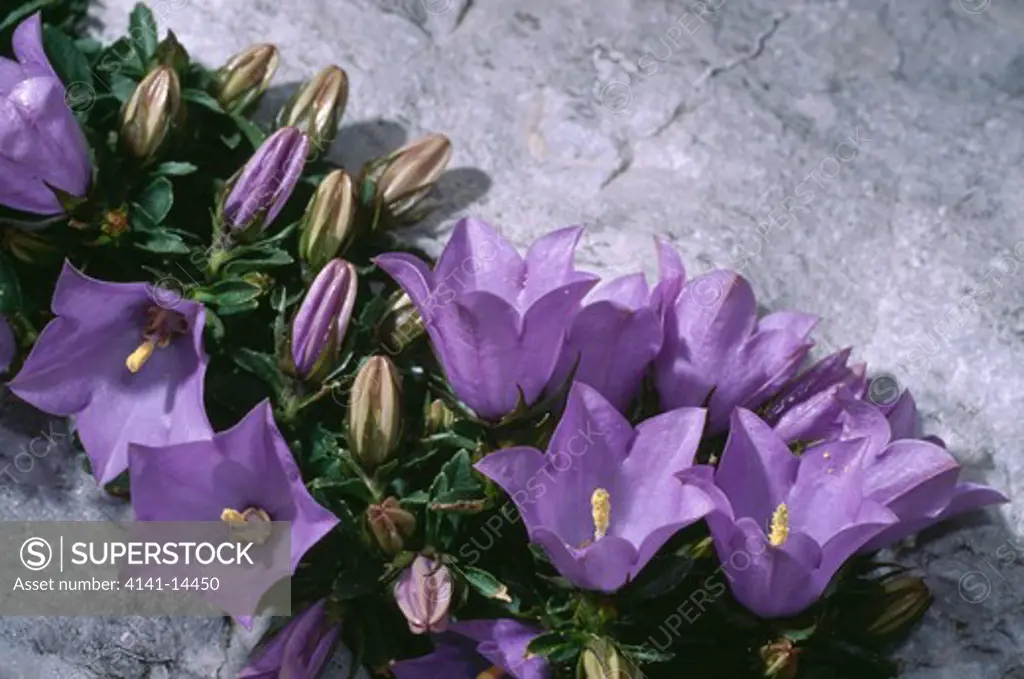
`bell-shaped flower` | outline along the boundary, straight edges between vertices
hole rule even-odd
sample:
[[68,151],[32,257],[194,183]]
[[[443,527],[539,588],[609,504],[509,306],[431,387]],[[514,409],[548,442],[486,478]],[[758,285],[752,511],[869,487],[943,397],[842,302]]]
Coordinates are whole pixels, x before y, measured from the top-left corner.
[[59,192],[75,198],[84,198],[89,188],[91,173],[89,149],[81,129],[65,97],[65,88],[50,64],[43,48],[40,13],[36,13],[24,20],[14,31],[12,42],[15,60],[0,58],[0,153],[0,204],[18,210],[43,215],[57,215],[66,210]]
[[410,631],[414,634],[436,633],[445,631],[448,627],[450,610],[454,593],[453,581],[448,568],[438,561],[421,554],[414,559],[412,564],[403,571],[394,587],[394,598],[408,623]]
[[716,508],[706,518],[733,595],[750,610],[765,618],[784,617],[800,613],[818,600],[839,568],[879,533],[898,522],[898,516],[867,490],[866,477],[871,473],[863,468],[857,455],[870,444],[865,438],[855,438],[813,446],[799,456],[792,453],[782,438],[753,413],[739,407],[732,415],[728,439],[717,468],[701,465],[682,472],[679,477],[685,487],[703,491]]
[[131,503],[136,521],[157,522],[189,522],[224,521],[232,524],[240,522],[290,522],[290,567],[293,574],[305,553],[335,527],[339,520],[330,512],[318,504],[308,491],[286,442],[275,424],[269,402],[263,401],[255,407],[235,426],[206,439],[165,446],[132,445],[129,452],[130,462]]
[[581,300],[596,283],[597,277],[574,270],[573,254],[583,228],[579,227],[561,229],[536,240],[524,258],[491,227],[480,221],[465,219],[460,221],[432,271],[425,262],[409,254],[389,253],[376,257],[375,262],[398,282],[416,305],[454,393],[481,418],[495,421],[514,410],[522,397],[528,406],[534,403],[550,383],[564,345],[567,327]]
[[635,578],[655,554],[678,530],[701,519],[713,506],[703,493],[679,484],[672,475],[691,466],[703,430],[705,411],[691,407],[673,410],[640,423],[635,430],[620,412],[593,388],[581,383],[574,383],[564,412],[545,453],[530,447],[507,448],[490,454],[476,464],[475,468],[501,486],[517,506],[533,543],[541,545],[559,572],[572,583],[585,589],[613,592]]
[[857,457],[845,459],[837,453],[832,457],[833,465],[858,465],[865,469],[864,495],[890,509],[899,519],[898,523],[887,528],[862,547],[864,551],[885,547],[938,523],[963,513],[1007,501],[1006,495],[985,485],[960,480],[961,467],[953,456],[933,438],[921,439],[914,402],[907,391],[896,404],[903,403],[892,409],[887,417],[882,410],[867,402],[851,399],[844,399],[843,424],[843,438],[867,440],[868,445],[851,453]]
[[801,374],[791,380],[770,400],[758,409],[759,415],[787,442],[811,442],[836,437],[841,429],[839,422],[843,396],[862,397],[866,387],[864,363],[847,366],[851,349],[845,349],[823,359]]
[[321,600],[295,616],[267,644],[257,651],[238,675],[236,679],[317,679],[331,656],[339,637],[341,628],[339,623],[333,623],[326,617],[326,600]]
[[634,274],[618,278],[598,288],[572,320],[556,374],[555,384],[563,382],[575,367],[574,380],[592,386],[621,411],[625,411],[639,391],[644,374],[660,349],[662,337],[661,319],[643,274]]
[[435,636],[435,650],[428,655],[395,663],[390,669],[397,679],[497,679],[504,676],[513,679],[550,679],[551,671],[545,658],[530,655],[527,650],[531,642],[541,634],[541,630],[511,619],[491,620],[471,620],[452,624],[447,632]]
[[[664,342],[655,364],[657,388],[664,408],[707,406],[709,432],[724,432],[734,407],[757,408],[777,392],[798,371],[812,344],[807,338],[817,321],[814,316],[791,312],[777,312],[758,319],[755,298],[749,283],[735,271],[715,270],[686,282],[674,299],[664,299]],[[661,258],[679,257],[666,246]],[[681,261],[673,267],[682,271]]]
[[183,299],[175,292],[142,283],[110,283],[92,279],[66,263],[56,285],[51,309],[56,317],[45,327],[18,375],[8,384],[11,391],[30,404],[53,415],[74,417],[79,435],[99,482],[109,482],[127,468],[129,443],[158,446],[211,437],[212,431],[204,407],[204,377],[208,360],[203,348],[205,312],[201,304]]

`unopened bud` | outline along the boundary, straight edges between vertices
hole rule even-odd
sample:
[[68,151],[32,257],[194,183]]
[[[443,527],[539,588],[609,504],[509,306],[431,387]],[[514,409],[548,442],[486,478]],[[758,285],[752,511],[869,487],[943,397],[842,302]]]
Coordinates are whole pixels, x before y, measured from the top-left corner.
[[279,55],[277,48],[271,44],[255,44],[231,57],[217,72],[217,97],[223,107],[230,112],[240,113],[255,103],[268,87],[278,67]]
[[641,679],[641,673],[632,662],[621,654],[614,644],[604,639],[599,639],[589,643],[581,655],[577,673],[580,679]]
[[151,159],[156,153],[177,121],[179,115],[181,99],[180,82],[177,73],[169,66],[159,66],[148,74],[137,86],[122,110],[121,136],[126,146],[134,156],[144,161]]
[[227,182],[220,208],[220,218],[233,234],[238,233],[242,234],[259,232],[269,226],[284,207],[300,177],[308,155],[309,139],[294,127],[284,127],[268,137],[240,171]]
[[397,222],[413,221],[418,215],[414,210],[431,191],[446,168],[451,158],[452,148],[450,140],[443,135],[433,134],[416,141],[400,149],[369,171],[369,179],[375,179],[375,198],[390,220]]
[[425,414],[426,428],[428,435],[432,435],[449,429],[454,423],[456,419],[455,415],[449,407],[440,399],[434,399],[428,406]]
[[394,555],[403,550],[406,541],[414,535],[416,527],[416,520],[414,515],[401,507],[398,501],[392,497],[388,497],[380,504],[370,505],[367,510],[367,516],[371,530],[380,548],[388,555]]
[[870,617],[865,628],[867,635],[882,637],[898,634],[917,622],[930,606],[932,599],[930,592],[922,578],[908,575],[897,575],[881,580],[877,606],[871,606],[876,611]]
[[8,228],[0,231],[0,236],[4,245],[14,257],[29,264],[38,264],[50,261],[55,261],[60,258],[60,249],[43,235],[16,228]]
[[302,85],[293,97],[278,113],[276,124],[280,126],[293,126],[304,132],[312,141],[310,152],[314,156],[331,144],[336,134],[338,125],[347,104],[349,86],[347,74],[339,66],[333,65],[324,68],[313,78]]
[[299,252],[313,274],[318,271],[332,258],[341,255],[351,239],[355,223],[356,207],[352,177],[342,169],[331,171],[321,182],[307,206],[301,225]]
[[399,445],[401,434],[401,388],[400,375],[391,360],[382,356],[372,356],[359,370],[350,393],[348,438],[352,454],[368,469],[374,469],[391,458]]
[[395,354],[425,333],[425,325],[419,312],[409,295],[402,290],[398,290],[389,297],[388,309],[380,321],[377,331],[379,337],[383,338],[389,349],[389,353]]
[[394,589],[395,600],[407,620],[410,631],[414,634],[438,633],[446,630],[449,623],[449,613],[454,591],[453,581],[449,570],[440,562],[420,554],[401,575]]
[[764,665],[764,676],[774,679],[792,679],[796,676],[798,668],[798,658],[800,651],[791,639],[783,637],[776,641],[763,645],[760,650],[760,655]]
[[333,369],[353,312],[358,284],[357,272],[352,264],[336,258],[329,262],[315,278],[302,302],[293,322],[291,343],[292,357],[296,373],[304,379],[320,380]]

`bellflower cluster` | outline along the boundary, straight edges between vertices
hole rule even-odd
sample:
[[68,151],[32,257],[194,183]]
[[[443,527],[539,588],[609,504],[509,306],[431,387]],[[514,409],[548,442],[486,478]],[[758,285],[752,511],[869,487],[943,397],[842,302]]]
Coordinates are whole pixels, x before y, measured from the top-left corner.
[[[657,240],[657,279],[633,271],[605,281],[575,264],[583,226],[556,229],[519,250],[484,220],[461,218],[436,260],[401,251],[394,232],[423,215],[454,151],[448,137],[432,133],[356,169],[339,168],[325,151],[349,100],[348,75],[332,64],[299,88],[268,129],[246,117],[270,85],[280,57],[272,44],[252,45],[213,73],[189,57],[172,33],[160,41],[152,14],[140,4],[131,15],[136,63],[89,110],[69,111],[62,85],[43,50],[41,14],[31,15],[12,31],[13,59],[0,57],[0,207],[43,216],[50,230],[5,232],[3,243],[15,257],[0,256],[0,374],[15,369],[8,390],[45,413],[72,418],[93,475],[113,495],[127,494],[139,525],[200,523],[259,554],[238,602],[209,591],[202,598],[248,627],[270,589],[291,575],[299,611],[241,670],[240,679],[317,679],[342,641],[375,673],[402,679],[596,679],[656,675],[799,677],[831,654],[868,659],[884,633],[904,630],[930,603],[925,581],[884,567],[874,553],[947,519],[1007,500],[995,489],[963,479],[960,465],[940,439],[926,435],[910,392],[876,404],[867,371],[848,348],[810,362],[817,317],[789,309],[761,313],[751,285],[738,272],[720,269],[692,276],[674,246]],[[712,573],[727,576],[700,608],[711,619],[675,635],[657,654],[638,642]],[[106,63],[119,49],[50,33],[45,44],[84,53],[62,55],[57,67]],[[293,195],[308,202],[304,214],[287,205]],[[194,198],[217,196],[209,213]],[[829,666],[814,667],[806,675],[832,676]]]

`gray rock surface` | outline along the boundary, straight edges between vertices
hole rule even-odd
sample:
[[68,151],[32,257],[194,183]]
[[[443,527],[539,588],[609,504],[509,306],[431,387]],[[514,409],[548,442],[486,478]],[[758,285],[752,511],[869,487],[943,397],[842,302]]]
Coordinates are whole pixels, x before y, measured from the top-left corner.
[[[282,67],[265,107],[268,113],[321,65],[338,62],[350,75],[353,93],[334,157],[352,166],[425,131],[447,132],[456,142],[454,168],[439,191],[445,210],[411,235],[434,248],[455,218],[468,213],[489,220],[521,246],[553,227],[583,222],[589,225],[579,257],[582,264],[609,275],[653,267],[652,234],[667,235],[682,252],[692,272],[732,265],[753,280],[765,308],[796,308],[822,315],[820,351],[852,344],[875,372],[886,372],[913,391],[926,417],[926,430],[945,439],[973,476],[995,485],[1016,499],[1011,506],[926,537],[897,556],[926,570],[937,599],[924,624],[900,651],[908,678],[1024,678],[1024,464],[1020,390],[1024,387],[1024,192],[1024,44],[1024,3],[1013,0],[711,0],[690,3],[667,0],[246,0],[158,0],[153,4],[162,28],[171,27],[194,56],[215,64],[252,42],[273,41],[283,50]],[[256,638],[217,621],[105,620],[18,620],[0,623],[0,678],[230,677]],[[0,510],[3,518],[120,516],[125,511],[73,468],[66,446],[60,446],[10,488]],[[106,0],[96,11],[100,34],[110,39],[125,30],[132,0]],[[11,456],[44,422],[24,410],[3,418],[23,433],[4,432],[0,450]]]

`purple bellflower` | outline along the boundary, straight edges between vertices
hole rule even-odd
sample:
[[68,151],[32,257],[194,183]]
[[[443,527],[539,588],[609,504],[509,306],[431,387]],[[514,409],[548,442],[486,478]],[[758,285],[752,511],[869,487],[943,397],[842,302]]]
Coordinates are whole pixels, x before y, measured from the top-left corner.
[[[777,312],[758,319],[755,298],[749,283],[734,271],[715,270],[686,282],[684,286],[672,285],[678,292],[673,298],[663,298],[664,342],[655,364],[657,386],[663,408],[707,406],[709,433],[724,432],[734,407],[756,408],[778,391],[799,369],[812,344],[807,338],[817,321],[814,316],[791,312]],[[662,261],[680,258],[667,245],[661,251]],[[669,269],[683,271],[682,263],[678,262]]]
[[596,283],[597,276],[576,271],[573,265],[574,250],[583,230],[580,226],[562,229],[536,240],[524,258],[488,224],[466,218],[459,222],[432,271],[425,262],[409,254],[387,253],[373,260],[398,282],[416,305],[454,393],[483,419],[496,420],[513,411],[522,395],[527,405],[534,404],[551,381],[565,342],[566,330],[581,300]]
[[672,475],[691,466],[702,432],[706,412],[695,408],[681,408],[644,421],[634,429],[621,413],[590,386],[575,382],[570,392],[566,408],[545,454],[531,447],[518,447],[495,451],[476,464],[476,469],[499,484],[517,505],[532,541],[542,546],[560,573],[572,583],[585,589],[613,592],[634,579],[655,554],[678,530],[699,520],[714,507],[701,491],[678,484]]
[[56,215],[65,211],[62,199],[52,190],[57,189],[73,197],[84,198],[89,188],[91,173],[89,150],[81,129],[65,98],[65,88],[47,59],[43,46],[40,14],[36,13],[23,21],[14,32],[12,42],[16,60],[0,58],[0,153],[0,204],[18,210],[43,215]]
[[293,361],[297,372],[304,379],[320,372],[329,372],[333,367],[349,324],[353,310],[358,286],[358,277],[356,269],[352,264],[340,259],[332,259],[321,270],[312,283],[293,321],[291,345]]
[[661,347],[662,331],[660,315],[652,303],[652,296],[643,274],[634,274],[618,278],[598,288],[574,318],[570,326],[554,382],[562,383],[576,366],[574,380],[592,386],[621,411],[625,411],[639,390],[644,374]]
[[866,390],[865,364],[846,365],[850,355],[850,349],[844,349],[823,359],[801,374],[788,382],[773,398],[758,409],[760,416],[773,427],[778,435],[788,442],[800,441],[811,442],[836,437],[841,429],[839,422],[843,396],[861,398]]
[[836,449],[832,465],[858,465],[865,470],[863,495],[888,508],[898,517],[899,521],[872,538],[862,549],[868,551],[884,547],[952,517],[987,506],[1006,502],[1007,498],[1000,492],[984,485],[960,480],[961,467],[953,456],[933,439],[921,439],[914,403],[907,391],[901,396],[902,404],[891,409],[888,419],[882,410],[865,401],[845,399],[843,405],[843,437],[863,440],[869,444],[858,449]]
[[703,491],[716,508],[706,517],[720,561],[726,571],[734,596],[751,611],[765,618],[785,617],[799,613],[818,600],[840,566],[886,528],[899,522],[896,514],[865,490],[865,472],[855,456],[870,443],[862,438],[825,443],[808,448],[799,458],[769,426],[748,410],[740,408],[733,412],[728,439],[717,469],[701,464],[679,474],[684,486]]
[[284,628],[279,631],[273,639],[258,651],[238,675],[237,679],[317,679],[333,652],[341,631],[340,624],[332,623],[327,619],[325,600],[320,600],[300,614],[294,616]]
[[202,347],[205,311],[201,304],[180,298],[176,293],[141,283],[109,283],[90,278],[66,263],[57,283],[51,307],[56,318],[45,327],[18,375],[9,383],[9,389],[26,402],[50,414],[75,417],[77,430],[100,483],[110,482],[127,467],[129,444],[166,445],[212,436],[212,430],[205,411],[203,382],[208,360]]
[[448,679],[496,679],[507,676],[513,679],[548,679],[551,675],[547,662],[542,657],[529,657],[527,649],[532,640],[541,634],[541,630],[510,619],[466,621],[452,624],[448,632],[436,636],[436,647],[434,652],[425,656],[395,663],[390,669],[397,679],[434,679],[441,677]]
[[136,521],[177,522],[225,521],[229,523],[262,521],[290,522],[291,573],[295,572],[304,554],[338,524],[338,518],[315,501],[306,488],[287,444],[275,424],[269,403],[264,401],[254,407],[236,426],[205,439],[161,447],[132,445],[129,452],[130,463],[131,501]]

